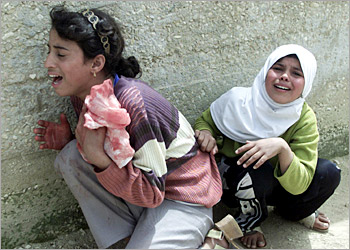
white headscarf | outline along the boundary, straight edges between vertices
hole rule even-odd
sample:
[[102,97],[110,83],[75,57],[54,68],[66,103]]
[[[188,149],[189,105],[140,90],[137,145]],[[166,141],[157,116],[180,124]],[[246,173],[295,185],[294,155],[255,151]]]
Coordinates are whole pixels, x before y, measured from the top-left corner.
[[[247,140],[256,140],[260,139],[280,136],[299,119],[306,96],[310,93],[317,68],[316,60],[313,54],[301,46],[293,44],[281,46],[274,50],[267,59],[264,66],[255,78],[253,86],[248,88],[244,87],[235,87],[225,93],[211,104],[210,109],[212,117],[218,129],[226,136],[235,141],[243,143]],[[301,96],[292,102],[285,104],[281,104],[277,103],[270,98],[265,87],[265,80],[267,73],[271,66],[281,58],[291,54],[296,54],[299,60],[304,75],[305,85]]]

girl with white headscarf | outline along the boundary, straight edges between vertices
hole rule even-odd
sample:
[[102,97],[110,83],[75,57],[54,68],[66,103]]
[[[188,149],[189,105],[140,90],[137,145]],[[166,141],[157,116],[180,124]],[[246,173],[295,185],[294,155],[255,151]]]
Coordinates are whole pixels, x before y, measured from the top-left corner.
[[235,218],[244,234],[240,241],[248,248],[264,247],[266,242],[259,226],[268,216],[267,205],[274,206],[282,216],[290,220],[299,221],[310,228],[324,232],[328,230],[329,224],[329,219],[317,210],[333,193],[340,181],[340,169],[334,164],[327,160],[318,158],[317,146],[319,139],[316,116],[311,107],[304,101],[311,90],[317,67],[317,63],[313,54],[301,46],[293,44],[287,44],[279,47],[270,54],[254,81],[252,87],[234,87],[216,100],[210,106],[196,121],[195,125],[197,141],[201,147],[202,151],[210,152],[216,155],[223,183],[224,193],[222,199],[227,205],[240,207],[240,214]]

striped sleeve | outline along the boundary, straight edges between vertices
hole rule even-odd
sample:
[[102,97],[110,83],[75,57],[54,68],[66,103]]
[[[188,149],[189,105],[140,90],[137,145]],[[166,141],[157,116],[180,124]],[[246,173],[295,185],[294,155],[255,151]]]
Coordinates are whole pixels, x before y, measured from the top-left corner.
[[[125,200],[133,204],[144,207],[150,207],[150,208],[159,206],[162,202],[164,198],[164,180],[161,178],[152,178],[152,173],[147,173],[140,169],[134,167],[131,160],[125,167],[119,168],[113,163],[105,170],[101,172],[96,172],[96,175],[100,183],[111,193],[116,196],[120,197]],[[159,183],[151,183],[150,180],[155,180],[159,180]]]
[[127,129],[130,135],[131,144],[135,150],[134,158],[123,168],[118,168],[113,163],[105,170],[101,172],[96,172],[97,177],[101,184],[111,193],[133,204],[145,207],[155,207],[161,204],[164,198],[165,192],[165,178],[167,173],[166,158],[166,149],[165,142],[160,138],[159,128],[150,120],[145,108],[145,103],[138,89],[134,87],[125,90],[119,98],[122,107],[126,108],[131,118],[131,122]]

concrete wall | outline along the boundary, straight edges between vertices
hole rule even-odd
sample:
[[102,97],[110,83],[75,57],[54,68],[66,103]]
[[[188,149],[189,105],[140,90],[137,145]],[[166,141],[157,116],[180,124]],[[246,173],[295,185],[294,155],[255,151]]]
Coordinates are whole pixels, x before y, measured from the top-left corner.
[[[345,1],[229,1],[121,2],[78,2],[65,1],[66,5],[75,11],[87,7],[99,7],[113,15],[122,27],[127,46],[125,55],[133,55],[138,58],[143,69],[143,79],[166,97],[181,110],[191,123],[218,97],[233,86],[250,86],[269,53],[280,44],[296,43],[304,46],[314,53],[318,62],[318,70],[313,89],[308,101],[318,116],[321,137],[320,156],[327,157],[348,154],[348,124],[349,110],[348,106],[349,54],[349,3]],[[1,75],[2,79],[1,100],[2,107],[1,122],[1,160],[2,248],[13,248],[25,242],[41,241],[54,237],[59,233],[77,230],[86,224],[73,197],[53,169],[53,162],[57,153],[52,151],[39,151],[32,132],[38,119],[57,121],[60,112],[68,113],[70,122],[74,125],[76,121],[67,98],[58,98],[51,87],[43,64],[47,51],[48,34],[50,26],[49,9],[60,2],[2,1],[1,6]]]

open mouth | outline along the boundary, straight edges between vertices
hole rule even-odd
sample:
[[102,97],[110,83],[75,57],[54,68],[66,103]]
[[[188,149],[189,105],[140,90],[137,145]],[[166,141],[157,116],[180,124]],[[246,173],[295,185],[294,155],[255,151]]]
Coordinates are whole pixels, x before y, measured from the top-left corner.
[[283,90],[288,91],[291,89],[280,85],[275,84],[277,85],[274,85],[275,88]]
[[56,85],[60,83],[63,78],[63,77],[59,75],[55,75],[49,74],[49,77],[52,78],[53,81],[51,82],[55,85]]

